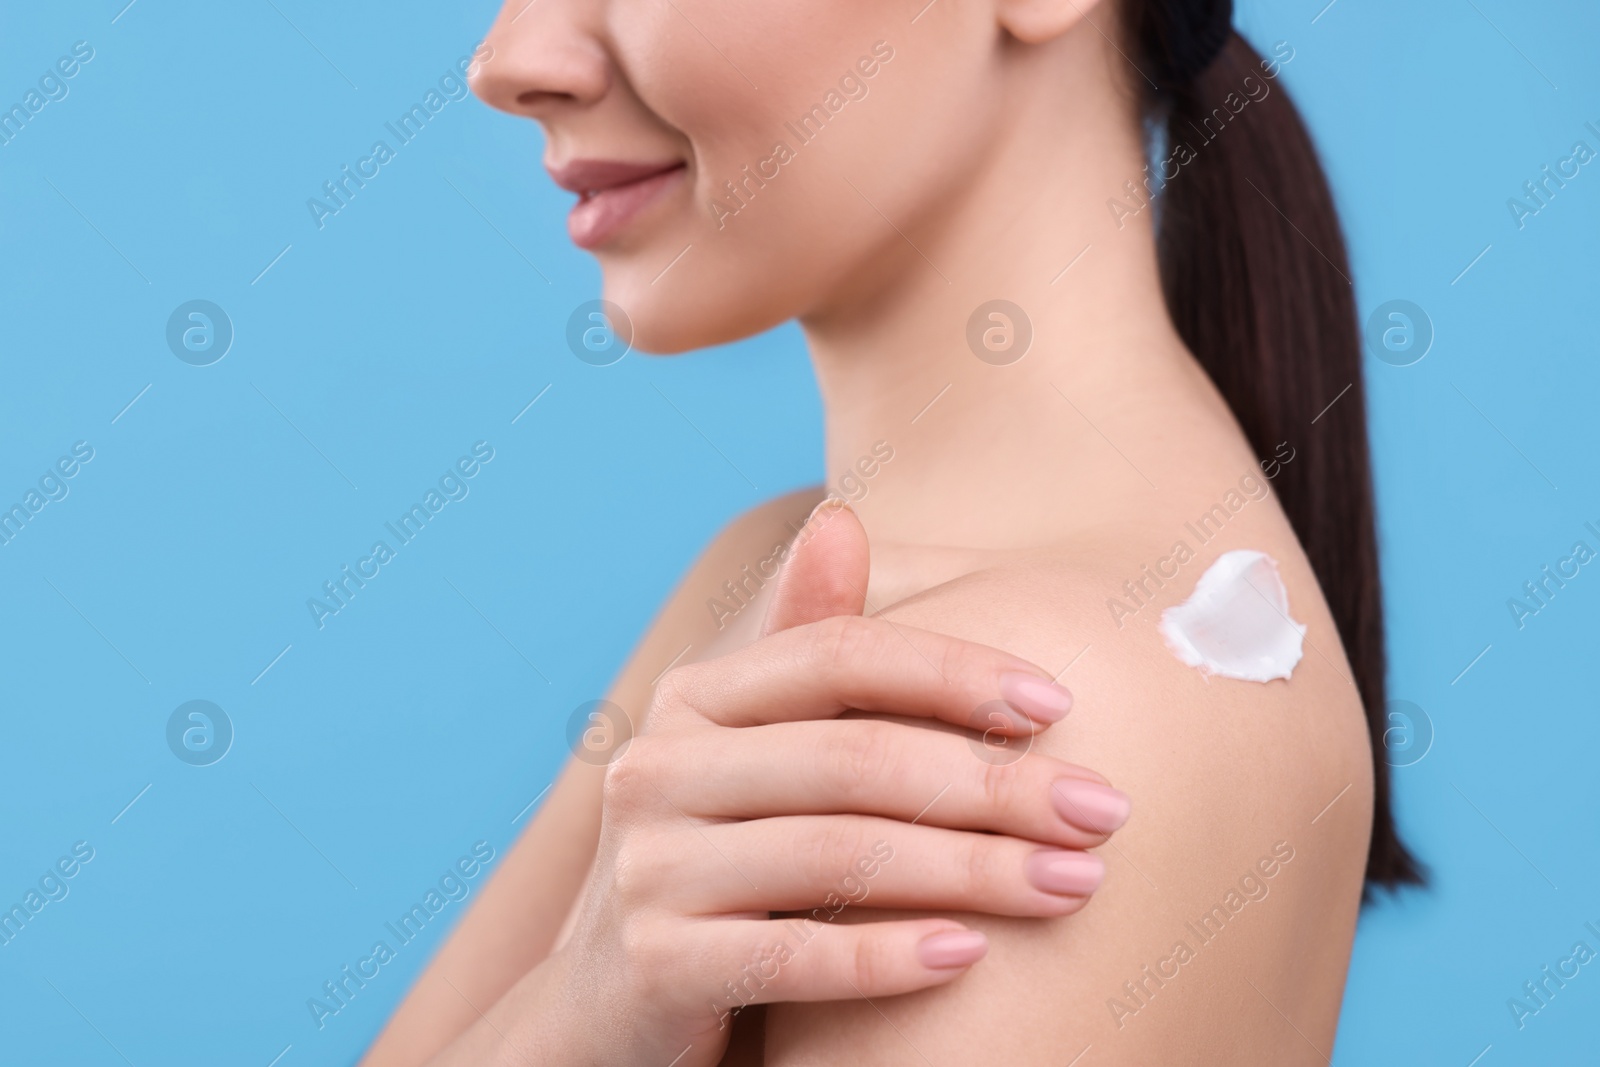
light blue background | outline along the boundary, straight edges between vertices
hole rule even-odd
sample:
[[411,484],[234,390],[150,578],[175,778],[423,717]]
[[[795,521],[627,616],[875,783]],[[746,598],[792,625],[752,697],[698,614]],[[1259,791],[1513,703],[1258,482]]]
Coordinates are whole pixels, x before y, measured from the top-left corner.
[[[762,499],[821,479],[818,399],[794,328],[686,359],[585,366],[564,345],[567,314],[599,289],[593,264],[565,241],[565,196],[542,175],[537,131],[470,100],[451,103],[320,232],[304,204],[480,40],[489,6],[402,2],[123,0],[24,5],[5,0],[0,25],[0,104],[11,105],[78,39],[96,55],[0,155],[0,503],[11,504],[80,439],[96,456],[0,555],[3,843],[0,904],[10,904],[79,839],[97,854],[0,955],[0,1061],[33,1064],[346,1064],[356,1059],[464,906],[456,903],[319,1032],[305,1003],[479,839],[503,852],[561,763],[567,713],[599,694],[685,565],[723,520]],[[1496,1066],[1592,1058],[1600,1021],[1600,964],[1588,967],[1519,1033],[1505,1002],[1600,921],[1595,643],[1600,570],[1587,568],[1519,632],[1505,602],[1600,521],[1594,418],[1600,163],[1589,166],[1519,231],[1505,202],[1600,123],[1600,15],[1591,4],[1457,0],[1404,4],[1295,2],[1248,4],[1240,20],[1260,44],[1286,38],[1297,51],[1284,73],[1321,143],[1344,211],[1363,314],[1390,298],[1416,301],[1431,315],[1437,340],[1414,367],[1368,361],[1396,697],[1421,705],[1436,730],[1431,752],[1395,774],[1403,825],[1436,874],[1432,892],[1368,910],[1357,945],[1336,1062]],[[496,458],[320,632],[304,604],[480,439]],[[227,308],[238,334],[225,360],[200,369],[174,359],[163,338],[169,313],[196,297]],[[165,744],[167,716],[191,698],[218,702],[238,732],[226,759],[202,769],[179,762]]]

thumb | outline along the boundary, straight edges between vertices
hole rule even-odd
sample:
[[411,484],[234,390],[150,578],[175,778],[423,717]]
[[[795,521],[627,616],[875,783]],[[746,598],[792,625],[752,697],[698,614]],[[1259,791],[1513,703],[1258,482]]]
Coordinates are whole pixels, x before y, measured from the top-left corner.
[[854,511],[843,501],[830,496],[815,508],[799,532],[782,567],[762,629],[762,636],[837,615],[862,615],[869,572],[869,551],[866,533]]

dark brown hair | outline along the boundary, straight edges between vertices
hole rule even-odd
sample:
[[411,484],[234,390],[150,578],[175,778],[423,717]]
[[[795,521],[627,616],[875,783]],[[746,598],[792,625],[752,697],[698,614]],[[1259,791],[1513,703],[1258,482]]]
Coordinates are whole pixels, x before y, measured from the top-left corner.
[[1278,63],[1265,61],[1231,28],[1232,0],[1123,0],[1123,33],[1141,80],[1146,121],[1165,134],[1165,186],[1156,202],[1160,266],[1167,307],[1180,336],[1219,388],[1259,456],[1288,441],[1299,455],[1275,481],[1278,496],[1319,580],[1351,665],[1368,722],[1375,769],[1374,819],[1366,871],[1367,889],[1424,883],[1424,870],[1398,838],[1384,753],[1386,666],[1379,569],[1357,314],[1342,233],[1331,193],[1312,141],[1277,75]]

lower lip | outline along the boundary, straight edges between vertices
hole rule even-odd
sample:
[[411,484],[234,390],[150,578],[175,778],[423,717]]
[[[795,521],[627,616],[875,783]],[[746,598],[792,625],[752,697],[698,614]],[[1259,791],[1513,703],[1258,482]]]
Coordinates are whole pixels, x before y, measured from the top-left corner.
[[678,181],[686,169],[680,166],[643,179],[606,189],[580,201],[573,207],[568,220],[569,237],[579,248],[595,249],[616,234]]

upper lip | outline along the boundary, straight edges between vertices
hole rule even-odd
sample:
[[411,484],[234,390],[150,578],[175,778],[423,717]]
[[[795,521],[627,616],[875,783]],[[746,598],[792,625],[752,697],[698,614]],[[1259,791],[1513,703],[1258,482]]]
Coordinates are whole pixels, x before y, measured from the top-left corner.
[[634,182],[676,169],[684,165],[681,160],[636,163],[623,161],[576,159],[560,165],[547,165],[547,169],[556,184],[562,188],[585,196]]

